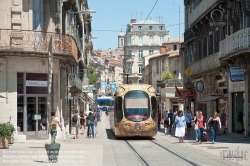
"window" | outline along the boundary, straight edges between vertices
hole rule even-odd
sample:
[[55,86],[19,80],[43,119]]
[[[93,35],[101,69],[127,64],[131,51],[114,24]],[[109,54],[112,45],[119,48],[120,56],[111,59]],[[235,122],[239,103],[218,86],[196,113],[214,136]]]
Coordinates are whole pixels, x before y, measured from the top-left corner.
[[139,66],[139,73],[142,73],[143,65],[141,63]]
[[159,60],[157,60],[156,63],[156,73],[159,74]]
[[127,39],[127,45],[131,45],[131,36],[128,36]]
[[120,97],[117,97],[116,102],[116,111],[115,111],[117,114],[116,118],[117,117],[116,119],[118,120],[116,121],[119,122],[123,119],[123,115],[122,102],[122,97],[118,96]]
[[163,26],[158,27],[161,29],[159,30],[163,30]]
[[123,39],[121,39],[121,46],[124,46]]
[[166,70],[165,69],[165,58],[163,58],[162,61],[162,71]]
[[177,50],[177,45],[174,45],[174,50]]
[[149,55],[153,54],[154,50],[153,52],[153,49],[150,49],[149,51]]
[[153,42],[153,36],[149,36],[149,44],[150,46]]
[[142,26],[138,26],[138,29],[141,30],[142,28]]
[[142,36],[138,36],[138,45],[142,45],[143,43],[142,44],[143,38]]
[[152,30],[154,28],[151,26],[149,26],[149,29]]
[[143,50],[141,49],[139,49],[138,54],[138,58],[142,58],[143,56]]
[[164,41],[164,36],[160,36],[160,44],[161,46]]
[[132,51],[128,51],[128,55],[132,55]]

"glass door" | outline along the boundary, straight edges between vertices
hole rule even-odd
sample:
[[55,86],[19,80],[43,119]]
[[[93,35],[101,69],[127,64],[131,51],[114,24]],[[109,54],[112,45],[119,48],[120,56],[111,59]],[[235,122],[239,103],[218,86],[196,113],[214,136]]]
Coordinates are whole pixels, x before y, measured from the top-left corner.
[[37,139],[48,138],[47,129],[47,104],[46,106],[47,101],[47,97],[41,97],[35,96],[37,97],[27,97],[27,139]]

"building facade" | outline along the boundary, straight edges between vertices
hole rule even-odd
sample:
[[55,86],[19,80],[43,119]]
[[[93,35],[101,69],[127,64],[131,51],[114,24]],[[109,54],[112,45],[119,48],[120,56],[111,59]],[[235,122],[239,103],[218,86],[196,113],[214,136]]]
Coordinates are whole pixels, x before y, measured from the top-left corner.
[[[14,125],[18,132],[17,139],[23,140],[48,138],[47,123],[50,118],[50,113],[54,111],[62,124],[64,128],[63,133],[70,133],[70,123],[71,115],[73,110],[82,110],[87,109],[87,106],[93,102],[83,90],[83,83],[87,77],[85,69],[88,64],[88,59],[91,49],[91,41],[88,36],[91,36],[90,19],[89,12],[83,15],[79,13],[88,9],[87,1],[45,1],[41,0],[27,1],[12,1],[2,0],[0,15],[4,16],[6,22],[0,23],[0,95],[4,97],[0,99],[1,108],[0,123],[10,122]],[[60,130],[57,136],[61,136]],[[50,59],[49,55],[54,55]]]
[[130,24],[127,25],[127,30],[124,39],[124,67],[125,65],[124,74],[124,83],[127,83],[127,78],[125,77],[128,77],[128,83],[141,83],[142,81],[142,68],[144,67],[143,62],[143,56],[148,55],[155,54],[153,53],[159,52],[159,48],[165,40],[169,38],[169,33],[170,32],[166,31],[165,24],[157,22],[150,20],[136,22],[136,20],[132,18]]
[[[203,111],[208,119],[212,115],[214,111],[218,110],[220,116],[223,111],[226,113],[226,120],[223,128],[230,133],[245,136],[250,136],[249,121],[250,117],[249,112],[249,84],[248,86],[249,74],[248,63],[249,45],[247,43],[249,25],[249,16],[250,6],[249,1],[245,0],[238,1],[236,0],[214,0],[208,1],[202,0],[198,1],[184,0],[186,13],[185,24],[185,32],[184,41],[185,45],[184,56],[184,69],[191,67],[190,68],[190,78],[185,76],[184,81],[184,88],[192,88],[192,90],[196,91],[196,100],[197,108]],[[244,70],[243,74],[246,78],[243,80],[236,80],[232,81],[232,77],[230,75],[230,69],[234,69],[231,67],[238,67]],[[191,103],[187,100],[186,104]]]

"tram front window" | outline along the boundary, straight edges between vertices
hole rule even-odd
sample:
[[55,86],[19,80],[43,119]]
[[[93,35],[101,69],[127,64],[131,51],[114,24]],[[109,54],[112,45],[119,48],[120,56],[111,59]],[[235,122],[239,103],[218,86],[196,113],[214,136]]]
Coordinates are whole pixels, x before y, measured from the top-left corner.
[[147,120],[150,116],[149,102],[149,98],[148,94],[142,91],[136,90],[127,93],[124,98],[125,100],[125,109],[124,114],[126,119],[133,121],[142,121]]

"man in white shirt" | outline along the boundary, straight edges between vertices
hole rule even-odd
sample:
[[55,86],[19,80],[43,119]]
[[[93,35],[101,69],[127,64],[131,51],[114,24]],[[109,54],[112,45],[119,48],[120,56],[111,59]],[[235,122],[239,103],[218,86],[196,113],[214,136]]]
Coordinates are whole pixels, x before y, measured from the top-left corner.
[[184,110],[184,114],[186,122],[186,136],[189,137],[190,131],[191,126],[192,128],[191,124],[193,117],[191,110],[190,111],[189,106],[187,106],[185,112]]
[[73,127],[75,132],[74,133],[74,139],[78,139],[78,127],[80,124],[80,117],[77,110],[75,110],[75,112],[71,119],[72,119],[72,127]]

